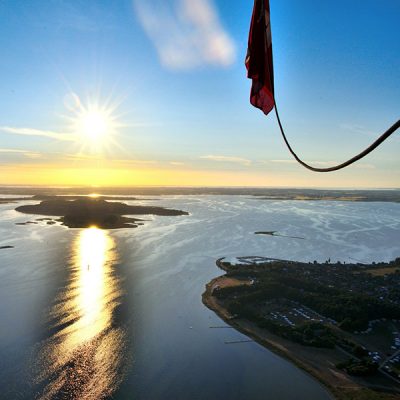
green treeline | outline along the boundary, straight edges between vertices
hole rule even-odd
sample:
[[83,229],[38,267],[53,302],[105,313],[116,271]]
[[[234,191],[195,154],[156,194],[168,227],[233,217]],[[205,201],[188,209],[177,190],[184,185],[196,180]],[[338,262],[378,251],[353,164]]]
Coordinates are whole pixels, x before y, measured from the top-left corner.
[[374,297],[358,293],[354,293],[348,290],[339,289],[308,281],[306,277],[296,276],[289,276],[282,268],[267,272],[263,271],[257,275],[255,284],[250,286],[230,287],[222,288],[214,293],[217,298],[226,301],[228,310],[232,313],[255,320],[260,319],[260,323],[264,324],[266,319],[258,314],[257,307],[263,302],[273,299],[286,299],[300,303],[312,309],[325,317],[335,320],[340,328],[350,331],[361,331],[367,329],[369,320],[382,319],[400,319],[400,307],[392,303],[380,300]]
[[343,370],[351,375],[358,376],[368,376],[372,375],[376,373],[379,367],[377,363],[373,361],[365,359],[360,360],[352,359],[347,360],[347,361],[337,364],[336,367]]

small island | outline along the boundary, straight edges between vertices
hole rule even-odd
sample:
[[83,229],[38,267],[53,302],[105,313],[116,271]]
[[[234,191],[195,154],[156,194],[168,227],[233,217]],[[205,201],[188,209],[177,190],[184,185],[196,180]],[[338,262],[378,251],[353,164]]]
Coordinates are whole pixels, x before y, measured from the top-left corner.
[[256,231],[255,234],[258,235],[264,235],[277,237],[281,237],[295,239],[299,239],[303,240],[305,239],[304,237],[294,236],[285,235],[281,234],[276,231]]
[[[57,216],[62,217],[56,220],[46,218],[40,218],[36,221],[46,221],[46,225],[52,225],[57,221],[70,228],[86,228],[94,225],[100,228],[107,229],[130,228],[136,228],[140,224],[141,219],[129,217],[126,215],[147,215],[170,216],[189,215],[184,211],[171,209],[160,207],[136,205],[128,205],[124,203],[113,201],[107,201],[101,198],[84,197],[71,200],[57,197],[42,201],[38,204],[18,206],[15,210],[21,213],[48,216]],[[18,225],[38,222],[29,221]]]
[[0,246],[0,249],[11,249],[15,247],[10,245],[6,245],[4,246]]
[[266,347],[283,356],[315,377],[328,387],[336,399],[345,400],[396,399],[400,397],[400,258],[388,263],[369,264],[319,263],[305,263],[253,256],[217,259],[217,265],[227,273],[211,281],[203,294],[203,303],[230,325]]

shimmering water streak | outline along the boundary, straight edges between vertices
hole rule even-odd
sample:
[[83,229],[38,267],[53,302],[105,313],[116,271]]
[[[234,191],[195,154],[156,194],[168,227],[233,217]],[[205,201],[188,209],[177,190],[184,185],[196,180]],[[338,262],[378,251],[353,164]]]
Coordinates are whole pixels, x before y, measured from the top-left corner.
[[57,300],[50,314],[51,323],[55,332],[42,345],[37,355],[40,364],[38,369],[43,371],[36,381],[42,387],[38,398],[43,399],[100,399],[111,395],[122,379],[123,360],[125,341],[125,331],[119,327],[113,326],[114,311],[120,300],[121,294],[120,283],[114,271],[117,258],[114,241],[106,231],[91,227],[80,232],[73,245],[72,252],[73,253],[69,279],[65,289]]

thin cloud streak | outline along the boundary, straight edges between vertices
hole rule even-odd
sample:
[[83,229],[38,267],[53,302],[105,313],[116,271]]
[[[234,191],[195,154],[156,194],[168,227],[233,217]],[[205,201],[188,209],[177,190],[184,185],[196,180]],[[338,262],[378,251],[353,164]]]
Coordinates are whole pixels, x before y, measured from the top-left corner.
[[67,133],[61,133],[50,131],[36,129],[30,128],[23,128],[3,126],[0,127],[0,131],[11,134],[31,136],[37,136],[46,137],[63,141],[76,141],[76,135]]
[[32,159],[41,158],[42,155],[40,153],[27,150],[15,149],[4,148],[0,148],[0,153],[16,154],[20,154],[27,157]]
[[364,126],[356,124],[348,123],[344,123],[339,125],[339,128],[355,133],[371,137],[375,136],[379,133],[366,129]]
[[53,159],[60,163],[64,162],[83,163],[96,163],[101,162],[103,165],[119,167],[122,166],[128,167],[147,166],[152,166],[157,164],[160,162],[153,160],[130,159],[114,158],[108,158],[103,156],[86,154],[82,153],[70,154],[54,153],[49,159]]
[[[304,161],[307,163],[311,165],[325,166],[329,166],[338,164],[338,162],[336,161],[317,161],[313,160],[315,161]],[[273,163],[290,164],[297,164],[297,161],[293,159],[274,159],[269,161]]]
[[184,162],[174,161],[170,161],[169,164],[175,166],[184,166],[185,164]]
[[[368,129],[361,125],[348,123],[344,123],[339,125],[340,129],[346,130],[350,132],[365,136],[371,139],[371,141],[377,139],[379,135],[381,135],[384,131],[383,127],[381,131],[372,131]],[[398,135],[394,135],[389,139],[396,142],[400,141]],[[389,126],[388,124],[387,129]]]
[[236,48],[233,40],[223,27],[213,0],[133,0],[134,7],[140,23],[155,47],[161,62],[166,67],[172,69],[190,69],[206,65],[210,65],[226,67],[234,63],[236,58]]
[[98,166],[98,162],[102,164],[102,166],[113,167],[127,167],[152,166],[162,164],[160,161],[153,160],[105,157],[102,155],[97,155],[81,153],[62,153],[58,152],[52,153],[42,153],[25,150],[4,148],[0,148],[0,153],[20,154],[32,159],[40,159],[39,162],[56,166],[61,165],[67,165],[73,163],[83,165],[88,165],[92,164]]
[[[339,162],[337,161],[317,161],[313,160],[315,161],[305,161],[309,164],[313,166],[328,167],[333,166],[339,164]],[[270,160],[268,161],[272,163],[291,164],[297,164],[297,161],[293,159],[278,159],[274,160]],[[371,164],[363,163],[355,163],[353,167],[360,169],[376,169],[375,165]]]
[[200,159],[204,159],[219,162],[226,162],[240,164],[246,166],[250,166],[252,162],[249,160],[244,158],[238,157],[227,156],[219,155],[207,155],[205,156],[201,156]]
[[269,160],[269,162],[276,163],[292,164],[296,163],[296,161],[291,159],[271,159],[273,160]]

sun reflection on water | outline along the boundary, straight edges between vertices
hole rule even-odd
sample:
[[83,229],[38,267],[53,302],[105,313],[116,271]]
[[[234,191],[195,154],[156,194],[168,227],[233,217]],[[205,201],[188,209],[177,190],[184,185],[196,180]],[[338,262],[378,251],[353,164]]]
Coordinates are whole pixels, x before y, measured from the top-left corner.
[[59,398],[78,399],[101,399],[111,395],[122,379],[122,374],[125,340],[125,331],[112,322],[117,307],[121,302],[120,282],[115,273],[117,258],[114,241],[107,231],[91,227],[80,232],[73,245],[73,253],[70,277],[64,291],[57,299],[50,316],[54,332],[44,344],[39,353],[40,373],[36,381],[43,387],[41,399]]
[[104,329],[109,323],[111,315],[106,303],[107,299],[105,295],[109,292],[114,292],[113,288],[107,287],[107,285],[113,286],[114,282],[108,278],[109,268],[109,262],[113,258],[112,249],[112,240],[106,235],[105,231],[92,227],[83,231],[77,244],[77,253],[79,256],[79,266],[78,295],[76,298],[76,310],[80,310],[80,320],[79,341],[85,341],[91,338]]

